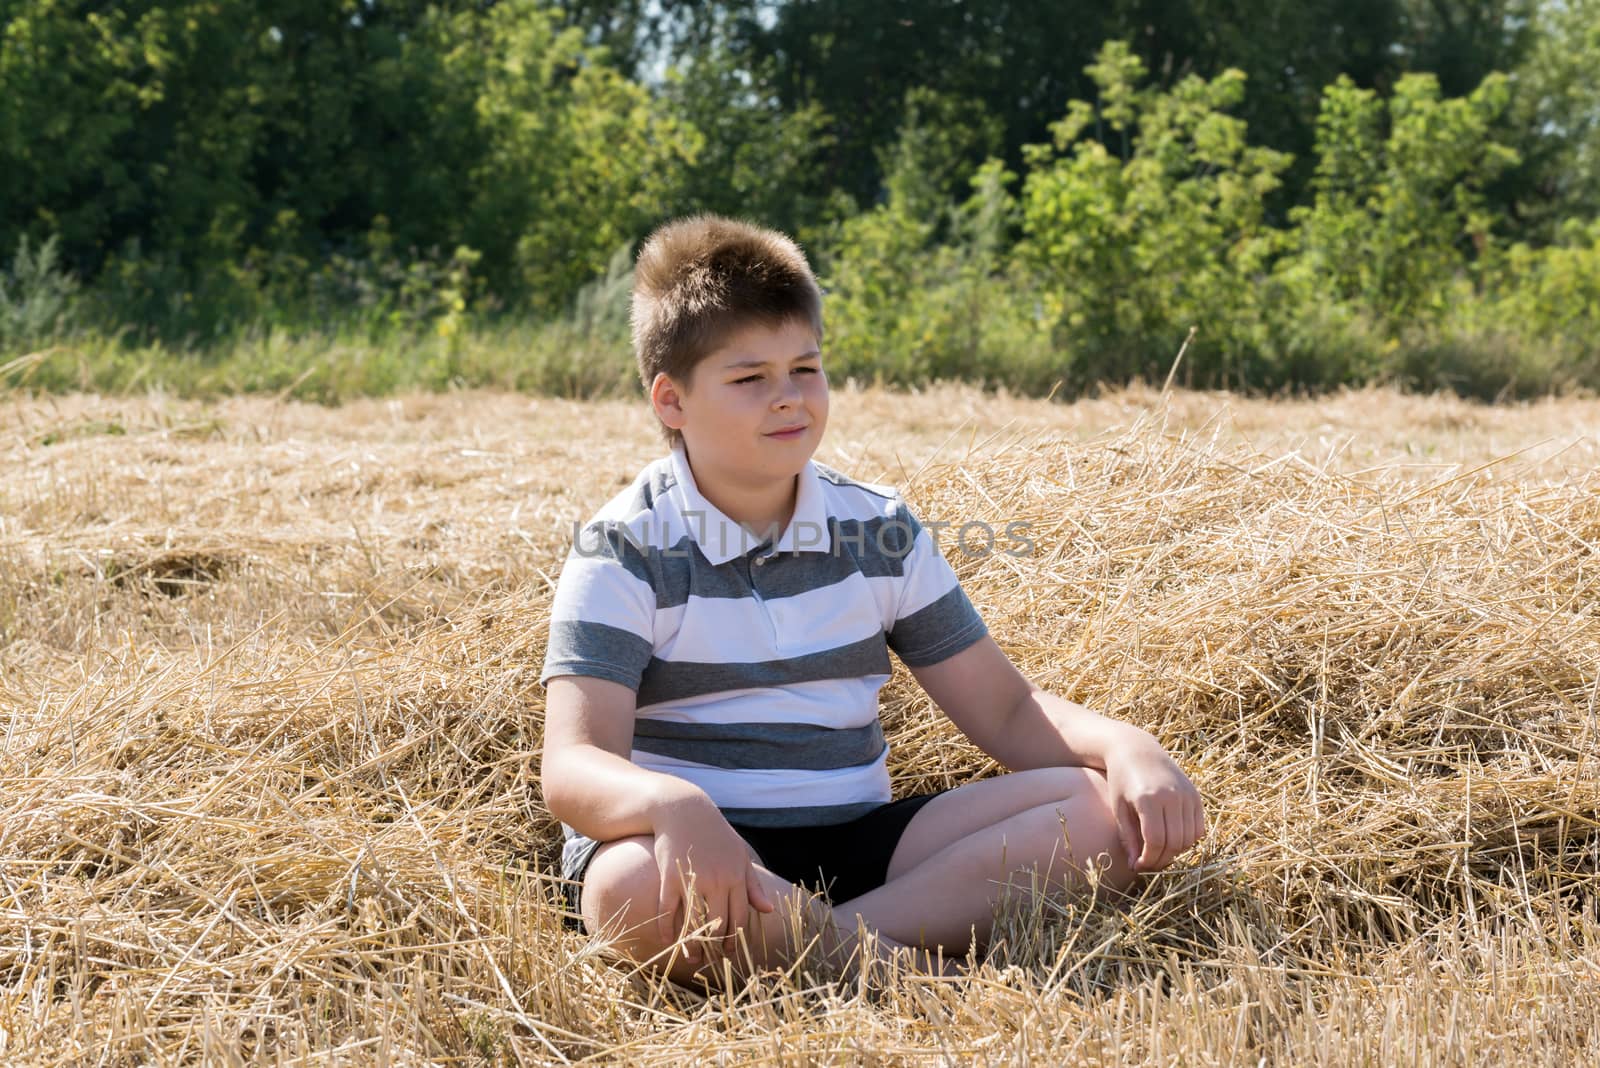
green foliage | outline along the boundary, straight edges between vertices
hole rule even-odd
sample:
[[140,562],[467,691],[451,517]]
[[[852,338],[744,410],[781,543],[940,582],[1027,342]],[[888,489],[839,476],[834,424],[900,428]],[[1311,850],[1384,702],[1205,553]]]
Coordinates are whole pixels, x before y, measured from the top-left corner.
[[904,215],[939,223],[952,201],[963,192],[976,167],[999,151],[1001,136],[999,120],[987,112],[980,102],[921,87],[908,90],[903,103],[903,119],[898,137],[888,149],[879,153],[886,198]]
[[1524,220],[1523,235],[1544,242],[1559,239],[1556,232],[1565,220],[1600,216],[1600,80],[1595,73],[1600,67],[1600,0],[1565,0],[1538,5],[1530,29],[1528,57],[1515,69],[1512,106],[1505,126],[1507,136],[1523,156],[1524,166],[1496,192],[1516,216]]
[[1492,72],[1512,70],[1526,54],[1535,36],[1535,21],[1548,9],[1567,4],[1569,0],[1434,0],[1401,0],[1396,6],[1399,20],[1388,46],[1408,71],[1434,73],[1446,95],[1466,95]]
[[1532,358],[1490,375],[1501,390],[1519,395],[1575,385],[1600,386],[1600,219],[1586,223],[1570,222],[1560,231],[1561,244],[1541,248],[1519,243],[1504,251],[1487,275],[1486,290],[1481,300],[1464,302],[1459,320],[1472,335],[1511,341],[1497,347],[1527,350]]
[[569,355],[571,361],[562,373],[565,385],[561,392],[571,395],[588,394],[615,384],[619,365],[631,369],[631,298],[633,282],[633,246],[625,243],[615,250],[602,277],[593,280],[580,289],[568,314],[550,325],[550,334],[561,338],[555,349]]
[[[1248,366],[1262,351],[1257,329],[1262,317],[1258,283],[1283,236],[1267,225],[1262,204],[1290,160],[1283,154],[1246,144],[1245,123],[1226,112],[1242,99],[1245,77],[1235,70],[1210,79],[1187,77],[1166,93],[1143,83],[1144,65],[1125,43],[1110,42],[1089,70],[1099,89],[1099,105],[1073,100],[1065,117],[1052,127],[1053,144],[1032,146],[1022,196],[1023,241],[1018,254],[1038,277],[1058,347],[1072,351],[1078,383],[1161,372],[1191,325],[1199,325],[1207,341],[1193,353],[1191,367],[1203,382],[1258,380],[1272,369]],[[1098,127],[1124,147],[1120,156],[1088,133]]]
[[[816,101],[786,108],[774,85],[776,63],[773,57],[737,51],[722,20],[707,15],[699,23],[705,42],[665,72],[662,96],[670,111],[704,138],[698,155],[685,166],[675,213],[709,212],[752,219],[794,234],[804,232],[841,213],[838,200],[827,195],[824,167],[836,140],[827,130],[832,120]],[[854,212],[854,205],[847,203],[844,213]]]
[[[1424,0],[1116,0],[1099,4],[1064,4],[1051,0],[977,4],[948,0],[724,0],[573,0],[570,18],[624,54],[629,71],[647,72],[646,52],[657,49],[680,54],[702,48],[708,23],[725,25],[730,46],[743,57],[770,57],[770,82],[787,114],[815,105],[828,117],[827,135],[833,142],[823,187],[804,186],[803,196],[820,201],[831,186],[862,204],[873,202],[889,169],[881,152],[896,139],[905,92],[919,87],[978,104],[998,122],[1003,141],[995,151],[1013,171],[1023,166],[1023,146],[1043,140],[1065,99],[1091,97],[1095,87],[1084,71],[1105,39],[1125,38],[1165,88],[1191,73],[1211,77],[1229,68],[1242,69],[1258,92],[1241,104],[1240,114],[1269,146],[1303,156],[1309,152],[1320,89],[1342,72],[1366,86],[1391,82],[1438,37],[1459,27],[1481,28],[1481,19],[1456,17],[1415,21],[1410,10]],[[1491,52],[1477,48],[1462,55],[1461,69],[1476,69],[1472,85],[1495,65],[1476,66]],[[1430,6],[1471,7],[1443,0],[1425,0]]]
[[561,309],[584,281],[603,270],[611,250],[660,218],[704,139],[662,102],[609,67],[576,29],[560,30],[550,10],[533,2],[374,5],[363,0],[179,0],[125,4],[86,13],[64,0],[17,0],[0,36],[0,248],[59,232],[65,261],[83,273],[115,282],[107,316],[166,337],[224,338],[282,307],[302,307],[314,265],[331,258],[360,259],[374,240],[390,240],[398,250],[471,249],[474,274],[502,301],[549,313]]
[[1494,139],[1491,128],[1510,98],[1506,78],[1494,74],[1467,97],[1441,100],[1436,78],[1424,74],[1404,76],[1387,102],[1343,79],[1328,88],[1318,126],[1318,158],[1313,205],[1293,211],[1300,251],[1293,270],[1307,272],[1312,286],[1338,300],[1354,302],[1394,323],[1434,320],[1449,310],[1451,281],[1471,268],[1473,255],[1491,241],[1496,220],[1483,193],[1487,185],[1518,160],[1513,150]]
[[63,271],[59,261],[57,239],[53,236],[35,248],[25,236],[20,242],[8,268],[0,272],[0,361],[10,352],[37,347],[57,338],[67,331],[74,315],[72,305],[77,288],[77,280]]
[[[655,220],[676,192],[682,167],[701,149],[702,137],[645,92],[588,53],[575,30],[558,31],[549,15],[530,0],[506,0],[481,15],[470,10],[455,17],[443,42],[448,65],[476,86],[475,113],[489,150],[472,167],[466,243],[484,252],[491,279],[503,280],[538,313],[560,309],[584,281],[603,270],[613,250]],[[500,263],[516,272],[503,279]]]
[[1030,391],[1163,374],[1191,325],[1201,332],[1185,363],[1186,382],[1273,388],[1390,379],[1493,396],[1563,383],[1598,384],[1594,220],[1600,208],[1600,21],[1594,0],[1304,0],[963,4],[947,0],[576,0],[559,8],[534,0],[140,0],[112,5],[65,0],[0,0],[0,286],[0,364],[6,381],[53,388],[275,389],[324,400],[395,388],[496,384],[581,395],[634,388],[626,327],[627,250],[663,219],[699,210],[742,216],[792,232],[813,255],[828,287],[829,356],[837,373],[910,385],[949,375]]
[[1571,222],[1563,229],[1564,244],[1542,248],[1519,244],[1511,247],[1494,275],[1495,283],[1489,294],[1497,320],[1528,325],[1534,333],[1574,345],[1588,344],[1595,351],[1600,334],[1600,219],[1585,224]]
[[142,323],[139,340],[175,338],[201,349],[230,344],[241,335],[264,329],[287,331],[359,331],[374,339],[392,333],[438,329],[447,334],[458,329],[469,308],[485,301],[483,282],[477,271],[480,254],[462,245],[449,253],[400,247],[386,217],[378,216],[359,245],[314,258],[300,253],[291,243],[276,244],[269,250],[253,249],[241,260],[229,260],[198,276],[170,255],[145,257],[137,243],[110,259],[86,301],[86,316],[103,324]]
[[182,0],[92,6],[58,0],[24,0],[6,22],[0,56],[0,174],[6,175],[0,202],[0,240],[8,244],[20,233],[60,232],[69,262],[91,271],[136,238],[144,248],[210,267],[240,254],[287,211],[306,225],[334,222],[349,181],[351,135],[364,100],[365,81],[347,76],[383,38],[377,27],[356,35],[350,22],[372,12],[361,2]]
[[[993,158],[965,176],[959,172],[967,148],[935,127],[943,104],[917,94],[908,99],[901,135],[891,153],[885,203],[836,226],[826,241],[822,280],[828,288],[826,352],[833,377],[913,386],[938,378],[962,378],[1031,391],[1047,389],[1060,375],[1042,340],[1036,298],[1007,264],[1017,206],[1006,187],[1017,178]],[[965,202],[950,210],[941,187],[960,176],[972,192]]]
[[561,319],[551,323],[473,322],[447,338],[436,329],[412,333],[395,330],[376,337],[364,330],[281,330],[265,327],[243,332],[202,354],[156,340],[138,345],[96,334],[76,335],[25,359],[0,360],[0,387],[44,391],[92,390],[121,394],[153,389],[185,396],[207,397],[246,392],[266,392],[323,404],[413,390],[443,390],[480,387],[543,393],[579,398],[636,392],[638,380],[628,351],[613,344],[602,346]]

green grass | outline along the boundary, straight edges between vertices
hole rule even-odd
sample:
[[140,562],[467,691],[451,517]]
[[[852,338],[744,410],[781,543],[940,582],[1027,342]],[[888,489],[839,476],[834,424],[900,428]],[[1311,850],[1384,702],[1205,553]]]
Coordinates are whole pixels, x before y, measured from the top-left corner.
[[[511,318],[463,322],[458,330],[345,327],[330,329],[257,326],[208,344],[147,340],[82,328],[44,345],[0,349],[0,388],[45,394],[75,391],[129,396],[153,390],[188,399],[263,393],[326,404],[399,392],[489,388],[577,399],[638,395],[637,377],[626,328],[613,323],[596,329],[572,318],[536,324]],[[1204,324],[1180,371],[1179,383],[1198,388],[1222,385],[1244,392],[1317,391],[1349,385],[1390,384],[1420,392],[1447,391],[1482,400],[1519,399],[1600,388],[1600,359],[1567,343],[1524,337],[1510,324],[1496,331],[1414,331],[1402,341],[1386,340],[1358,323],[1310,324],[1289,350],[1213,383]],[[998,309],[987,321],[968,330],[920,330],[909,341],[903,324],[830,323],[826,344],[831,378],[899,388],[920,388],[935,380],[964,382],[1025,396],[1076,397],[1103,384],[1161,377],[1176,351],[1150,344],[1053,341],[1046,330],[1027,331]]]
[[244,393],[273,393],[308,401],[334,403],[360,396],[380,396],[402,391],[490,387],[576,398],[617,395],[634,388],[635,372],[626,343],[605,343],[561,323],[540,325],[510,323],[479,325],[449,337],[433,331],[373,333],[355,330],[293,332],[270,327],[247,330],[229,342],[196,349],[159,341],[135,343],[97,333],[82,333],[31,352],[0,355],[0,387],[51,393],[82,391],[121,395],[154,389],[179,396],[201,398]]

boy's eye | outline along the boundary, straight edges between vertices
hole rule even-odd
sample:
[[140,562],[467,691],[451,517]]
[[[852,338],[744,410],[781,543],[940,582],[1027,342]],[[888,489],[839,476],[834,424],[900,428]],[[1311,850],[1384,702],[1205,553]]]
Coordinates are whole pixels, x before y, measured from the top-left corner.
[[[734,380],[732,384],[744,384],[759,381],[762,377],[759,375],[750,375]],[[802,366],[794,369],[796,373],[816,374],[819,373],[819,368],[811,366]]]

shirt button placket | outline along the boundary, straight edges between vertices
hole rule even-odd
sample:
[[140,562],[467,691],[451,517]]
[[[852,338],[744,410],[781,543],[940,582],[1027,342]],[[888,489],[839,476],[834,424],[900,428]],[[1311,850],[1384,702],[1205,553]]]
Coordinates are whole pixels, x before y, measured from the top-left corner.
[[767,562],[768,556],[757,555],[753,558],[750,579],[752,591],[768,623],[774,650],[781,653],[782,649],[782,641],[772,607],[766,601],[761,594],[755,578],[764,572],[764,566]]

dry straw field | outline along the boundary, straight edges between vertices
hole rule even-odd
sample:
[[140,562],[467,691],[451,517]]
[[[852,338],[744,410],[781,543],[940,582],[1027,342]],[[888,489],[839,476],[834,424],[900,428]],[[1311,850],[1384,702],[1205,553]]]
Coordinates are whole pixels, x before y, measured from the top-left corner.
[[[559,836],[539,799],[540,667],[550,592],[575,521],[592,511],[658,451],[640,406],[482,394],[401,397],[327,409],[247,397],[208,404],[155,398],[0,398],[0,1062],[25,1064],[340,1063],[1328,1064],[1582,1064],[1600,1057],[1600,402],[1571,400],[1500,409],[1375,391],[1282,403],[1134,390],[1074,405],[998,398],[951,386],[912,396],[839,389],[823,460],[862,477],[900,483],[925,519],[1031,523],[1032,556],[949,554],[1000,643],[1043,685],[1149,728],[1174,750],[1206,796],[1213,834],[1127,907],[1075,902],[1004,916],[1003,935],[967,981],[898,977],[874,997],[802,967],[714,997],[648,982],[560,926],[551,872]],[[897,790],[943,784],[994,771],[898,674],[883,702]]]

